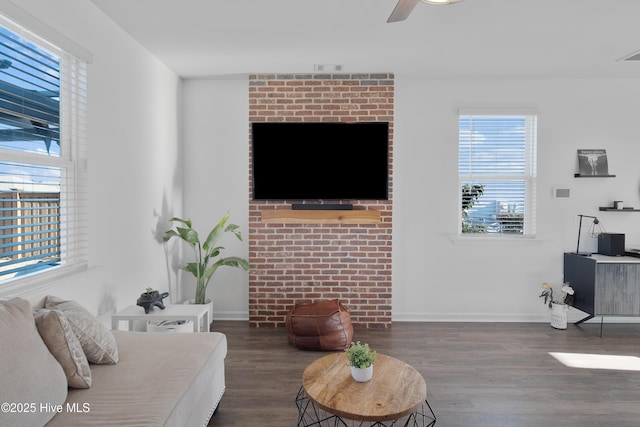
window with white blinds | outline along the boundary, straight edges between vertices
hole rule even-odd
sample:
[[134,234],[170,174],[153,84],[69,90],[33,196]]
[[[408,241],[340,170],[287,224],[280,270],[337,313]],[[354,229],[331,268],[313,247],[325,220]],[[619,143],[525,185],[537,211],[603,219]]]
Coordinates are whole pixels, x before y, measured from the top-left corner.
[[534,236],[536,232],[535,210],[536,190],[536,150],[537,118],[536,114],[492,114],[461,111],[459,118],[459,185],[461,205],[459,234],[468,235],[499,236]]
[[0,283],[36,273],[41,274],[70,267],[85,266],[87,261],[87,217],[85,123],[86,95],[86,62],[52,45],[6,18],[0,16]]

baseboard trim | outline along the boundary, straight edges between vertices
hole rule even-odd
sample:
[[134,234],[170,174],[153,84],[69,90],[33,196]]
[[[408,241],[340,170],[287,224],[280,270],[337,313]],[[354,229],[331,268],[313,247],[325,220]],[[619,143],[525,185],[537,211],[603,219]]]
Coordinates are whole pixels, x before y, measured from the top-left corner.
[[[550,315],[546,313],[538,314],[508,314],[460,313],[444,314],[408,313],[396,313],[392,315],[392,322],[483,322],[528,323],[550,323]],[[602,319],[598,317],[589,320],[584,323],[621,323],[640,323],[640,317],[627,317],[607,316]],[[575,323],[586,316],[580,312],[570,312],[568,314],[568,323]]]
[[249,313],[244,311],[214,311],[213,320],[221,320],[244,321],[249,321]]
[[[549,314],[531,314],[527,315],[519,314],[483,314],[476,313],[472,314],[464,313],[440,314],[410,313],[397,313],[392,315],[392,322],[447,322],[451,323],[458,322],[488,322],[521,323],[549,323],[550,319]],[[218,311],[214,313],[214,320],[229,321],[249,321],[249,316],[248,312],[242,311]],[[640,323],[640,317],[621,317],[609,316],[603,318],[603,323]],[[568,312],[568,323],[574,323],[585,316],[581,313],[576,313]],[[600,323],[602,318],[596,317],[583,323]]]

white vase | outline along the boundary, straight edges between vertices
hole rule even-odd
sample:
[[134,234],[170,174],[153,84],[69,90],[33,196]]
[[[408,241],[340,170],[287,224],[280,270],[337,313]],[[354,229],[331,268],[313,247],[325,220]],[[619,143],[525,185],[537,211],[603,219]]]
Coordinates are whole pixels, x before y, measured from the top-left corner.
[[[205,300],[205,304],[208,305],[208,309],[209,325],[206,325],[206,329],[208,332],[210,324],[213,322],[213,303],[211,299],[210,298],[206,298]],[[184,304],[195,304],[195,299],[191,299],[184,301],[183,305]]]
[[551,327],[558,329],[567,329],[567,314],[568,306],[565,304],[560,304],[552,303],[551,312]]
[[358,368],[351,365],[351,372],[353,379],[357,382],[365,382],[369,381],[372,377],[373,371],[373,364],[366,368]]

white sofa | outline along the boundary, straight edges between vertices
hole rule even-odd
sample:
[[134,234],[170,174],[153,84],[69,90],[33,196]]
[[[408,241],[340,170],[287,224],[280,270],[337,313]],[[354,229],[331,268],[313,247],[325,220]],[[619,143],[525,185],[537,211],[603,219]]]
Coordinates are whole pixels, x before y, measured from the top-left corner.
[[[3,406],[0,416],[0,425],[63,427],[76,426],[206,426],[225,390],[224,361],[227,351],[226,337],[220,333],[156,333],[111,331],[86,319],[86,313],[73,302],[56,300],[48,307],[34,312],[28,301],[19,297],[0,301],[0,402]],[[62,325],[56,334],[48,332]],[[81,351],[74,337],[79,337]],[[87,350],[86,342],[94,348]],[[83,364],[85,355],[89,363]],[[82,322],[77,322],[79,312]]]

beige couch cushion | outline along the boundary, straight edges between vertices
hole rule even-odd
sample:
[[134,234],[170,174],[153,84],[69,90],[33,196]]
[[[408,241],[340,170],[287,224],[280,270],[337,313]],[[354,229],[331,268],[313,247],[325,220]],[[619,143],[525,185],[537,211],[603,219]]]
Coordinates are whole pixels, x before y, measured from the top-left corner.
[[46,427],[130,426],[143,427],[178,427],[206,425],[205,417],[193,417],[203,403],[208,414],[215,409],[216,402],[201,402],[202,397],[208,395],[213,385],[220,396],[224,390],[224,362],[227,352],[226,336],[218,332],[185,334],[114,331],[120,353],[120,362],[116,365],[91,365],[93,385],[90,389],[71,389],[66,402],[73,407],[87,412],[79,413],[64,411],[56,416]]
[[89,365],[87,358],[78,339],[72,329],[64,314],[58,310],[50,309],[41,309],[34,314],[35,322],[41,337],[51,352],[62,367],[65,373],[69,386],[75,388],[87,388],[91,387],[92,381]]
[[64,300],[54,296],[47,296],[45,300],[45,308],[54,308],[63,312],[68,321],[73,331],[80,341],[83,350],[89,362],[99,364],[114,364],[118,362],[118,350],[116,342],[111,331],[102,324],[90,313],[83,307],[74,301]]
[[[30,427],[43,425],[54,416],[55,412],[40,409],[40,404],[63,405],[67,396],[67,382],[62,367],[50,353],[36,329],[31,307],[28,301],[20,298],[13,298],[8,300],[0,300],[0,344],[2,348],[0,352],[0,376],[2,383],[0,390],[0,403],[21,404],[22,408],[14,407],[16,412],[0,411],[0,426]],[[26,412],[24,404],[28,404]]]

